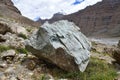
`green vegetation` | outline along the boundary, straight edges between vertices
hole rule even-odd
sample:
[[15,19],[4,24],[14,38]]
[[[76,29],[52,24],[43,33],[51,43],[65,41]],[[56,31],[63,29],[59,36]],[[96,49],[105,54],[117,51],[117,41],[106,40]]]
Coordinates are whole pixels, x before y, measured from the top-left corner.
[[76,80],[114,80],[114,79],[117,75],[117,74],[112,65],[109,65],[103,61],[95,58],[91,58],[90,62],[85,72],[81,73],[83,72],[73,72],[69,73],[67,72],[61,73],[63,72],[58,72],[58,74],[56,74],[60,77],[58,78],[64,78]]
[[44,74],[42,75],[41,75],[39,80],[46,80],[46,78]]
[[15,50],[19,53],[29,54],[28,53],[28,51],[24,48],[19,48]]
[[10,47],[8,46],[0,45],[0,52],[6,51],[10,49]]
[[30,28],[25,29],[29,32],[31,32],[33,30]]
[[93,45],[97,45],[97,43],[93,41],[90,43]]
[[49,78],[45,75],[47,74],[41,74],[38,76],[33,75],[32,78],[34,80],[49,80]]
[[23,39],[27,39],[27,36],[25,34],[21,33],[17,35],[19,36],[17,37],[22,37]]
[[100,52],[96,50],[92,49],[91,51],[92,53],[101,54],[105,56],[106,55],[108,55],[108,53],[102,52]]
[[0,45],[0,53],[8,50],[12,49],[16,50],[17,53],[21,53],[28,54],[28,51],[24,48],[18,48],[16,49],[9,46]]

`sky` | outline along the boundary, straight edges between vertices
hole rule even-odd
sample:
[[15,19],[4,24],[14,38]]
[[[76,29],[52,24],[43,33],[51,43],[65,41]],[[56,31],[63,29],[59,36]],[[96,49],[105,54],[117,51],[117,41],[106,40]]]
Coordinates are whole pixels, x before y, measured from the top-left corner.
[[22,15],[31,19],[35,21],[39,19],[39,18],[44,19],[50,19],[53,15],[54,14],[60,12],[64,14],[70,14],[78,11],[85,8],[85,7],[96,4],[98,2],[103,1],[101,0],[12,0],[12,1],[17,8],[21,11]]

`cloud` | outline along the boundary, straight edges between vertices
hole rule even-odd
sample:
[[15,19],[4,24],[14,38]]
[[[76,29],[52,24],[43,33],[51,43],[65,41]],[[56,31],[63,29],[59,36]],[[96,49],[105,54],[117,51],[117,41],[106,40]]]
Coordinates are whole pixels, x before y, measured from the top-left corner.
[[[63,13],[64,13],[68,14],[73,13],[79,10],[83,9],[87,6],[92,5],[98,2],[99,1],[103,1],[101,0],[83,0],[85,1],[81,0],[28,0],[30,1],[26,0],[12,0],[15,6],[21,11],[22,15],[27,17],[33,20],[40,18],[44,19],[46,18],[50,18],[54,15],[52,14],[63,11]],[[75,4],[73,5],[70,4]],[[81,2],[82,1],[84,2]]]

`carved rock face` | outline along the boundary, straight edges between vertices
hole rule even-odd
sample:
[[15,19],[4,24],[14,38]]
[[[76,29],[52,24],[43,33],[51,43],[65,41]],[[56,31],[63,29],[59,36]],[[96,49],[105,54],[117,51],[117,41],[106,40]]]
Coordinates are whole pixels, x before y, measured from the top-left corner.
[[38,31],[32,35],[30,39],[26,40],[26,48],[32,52],[34,54],[40,58],[52,63],[63,69],[67,71],[75,71],[79,70],[83,72],[86,68],[87,65],[89,61],[90,53],[89,51],[91,47],[91,45],[90,43],[85,36],[81,33],[79,28],[77,26],[70,22],[62,20],[63,21],[59,21],[52,24],[46,23],[40,27]]

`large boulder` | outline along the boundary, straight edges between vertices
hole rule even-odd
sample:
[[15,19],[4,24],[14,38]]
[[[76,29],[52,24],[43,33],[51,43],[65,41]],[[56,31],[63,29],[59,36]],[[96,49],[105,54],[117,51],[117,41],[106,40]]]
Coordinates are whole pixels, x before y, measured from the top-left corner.
[[27,49],[33,53],[35,55],[41,59],[42,59],[50,63],[54,64],[63,69],[67,71],[77,71],[79,70],[83,72],[86,68],[87,65],[89,61],[90,54],[89,50],[91,49],[91,44],[88,40],[80,31],[80,30],[74,23],[66,21],[67,20],[64,20],[60,21],[50,24],[46,22],[45,24],[41,26],[37,32],[34,32],[34,33],[29,39],[25,41],[26,46],[26,50]]

